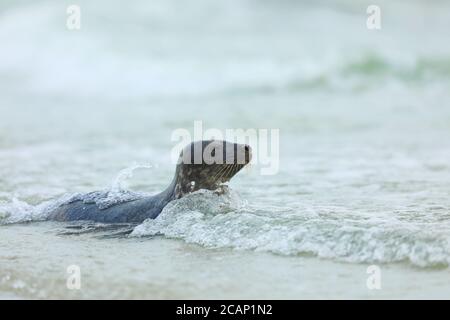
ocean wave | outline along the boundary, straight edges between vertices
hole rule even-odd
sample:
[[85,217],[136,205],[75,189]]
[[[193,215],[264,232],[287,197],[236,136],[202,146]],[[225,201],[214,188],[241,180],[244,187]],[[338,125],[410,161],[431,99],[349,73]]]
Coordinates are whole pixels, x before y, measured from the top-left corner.
[[[148,220],[135,228],[131,236],[139,237],[161,235],[212,248],[231,248],[239,250],[265,251],[283,255],[311,254],[319,257],[354,263],[386,263],[406,261],[417,267],[448,267],[450,260],[450,233],[442,232],[443,226],[442,222],[433,224],[416,223],[401,221],[394,218],[353,214],[344,208],[333,207],[312,209],[301,212],[293,208],[260,208],[246,204],[232,192],[221,197],[209,191],[201,191],[170,203],[155,220]],[[445,230],[450,230],[448,222]]]
[[[130,237],[145,237],[158,235],[200,245],[209,248],[231,248],[237,250],[249,250],[267,252],[288,256],[309,255],[351,263],[379,263],[406,262],[419,267],[448,267],[450,263],[450,221],[442,217],[415,216],[415,221],[401,219],[393,213],[376,214],[376,213],[359,214],[343,207],[329,206],[313,208],[277,207],[251,205],[232,190],[220,195],[208,190],[201,190],[183,198],[169,203],[155,220],[150,219],[135,227]],[[7,202],[0,203],[0,224],[20,223],[34,221],[44,221],[53,210],[59,206],[77,199],[85,201],[93,201],[99,205],[110,206],[140,195],[128,190],[122,190],[114,193],[103,192],[80,195],[67,195],[34,206],[17,199]]]
[[[365,33],[357,33],[344,37],[338,37],[350,27],[346,20],[357,18],[339,11],[323,12],[318,9],[308,13],[314,17],[331,17],[340,27],[334,36],[328,29],[320,31],[321,46],[305,49],[302,44],[315,44],[302,22],[303,12],[297,19],[298,24],[294,28],[280,30],[261,37],[259,24],[248,25],[248,19],[240,20],[241,38],[230,37],[231,10],[218,10],[219,19],[209,22],[217,24],[215,34],[203,34],[204,28],[199,26],[200,19],[191,18],[181,23],[178,16],[166,13],[177,11],[176,3],[159,2],[160,9],[154,8],[146,2],[139,0],[139,5],[126,15],[121,8],[111,6],[91,8],[86,17],[90,17],[89,31],[69,32],[61,24],[61,9],[48,2],[44,5],[29,4],[6,10],[0,24],[0,39],[5,47],[0,53],[0,83],[11,94],[23,95],[24,89],[28,94],[68,96],[73,98],[72,92],[76,89],[78,97],[86,97],[116,100],[134,98],[196,96],[236,93],[268,93],[306,91],[314,89],[356,90],[378,88],[391,82],[409,85],[413,83],[427,85],[450,80],[450,61],[445,50],[420,50],[405,37],[402,42],[404,50],[393,50],[387,38],[378,45],[364,41]],[[244,17],[259,19],[251,6],[244,6]],[[213,19],[202,15],[202,11],[190,7],[191,13],[203,19]],[[286,12],[281,11],[273,18],[281,22]],[[111,44],[111,30],[104,25],[113,27],[115,45]],[[270,7],[262,6],[258,10],[270,12]],[[280,34],[286,36],[286,41],[281,41]],[[26,21],[20,28],[17,21]],[[61,77],[60,70],[64,70],[65,77]],[[157,25],[148,25],[149,19]],[[226,9],[230,9],[231,5],[223,4]],[[204,40],[199,43],[197,37]],[[393,31],[392,36],[398,35]]]
[[224,90],[228,93],[237,94],[252,93],[267,94],[305,92],[303,91],[323,90],[366,91],[388,85],[389,83],[402,84],[406,86],[415,85],[425,86],[429,84],[435,85],[436,81],[447,83],[450,79],[450,60],[446,57],[422,57],[416,58],[414,62],[404,63],[373,53],[366,53],[346,60],[339,64],[320,69],[316,72],[305,77],[301,70],[281,80],[275,81],[266,80],[264,84],[259,84],[236,87]]

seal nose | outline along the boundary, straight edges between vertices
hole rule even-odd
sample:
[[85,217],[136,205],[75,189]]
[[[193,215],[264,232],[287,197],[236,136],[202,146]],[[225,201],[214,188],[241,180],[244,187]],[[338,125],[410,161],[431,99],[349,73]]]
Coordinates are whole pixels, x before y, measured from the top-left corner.
[[250,146],[246,144],[244,147],[245,153],[245,157],[246,163],[249,163],[251,161],[252,155],[252,150]]

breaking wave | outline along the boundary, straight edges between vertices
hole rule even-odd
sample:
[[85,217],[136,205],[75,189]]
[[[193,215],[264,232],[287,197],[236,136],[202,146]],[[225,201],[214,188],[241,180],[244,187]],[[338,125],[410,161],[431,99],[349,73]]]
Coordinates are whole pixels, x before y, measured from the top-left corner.
[[[302,207],[260,207],[243,200],[231,189],[221,196],[211,191],[201,190],[169,204],[155,220],[148,219],[133,229],[130,237],[146,237],[158,235],[176,239],[210,248],[227,248],[268,252],[283,255],[310,255],[352,263],[377,263],[408,262],[417,267],[448,267],[450,263],[450,220],[441,218],[437,221],[431,217],[415,217],[414,221],[404,221],[392,213],[356,213],[344,207],[333,206],[312,208]],[[63,204],[78,200],[94,203],[105,208],[121,202],[129,201],[145,195],[122,189],[109,190],[85,194],[66,195],[56,200],[47,201],[35,206],[16,199],[9,202],[0,204],[0,224],[6,224],[45,220],[51,211]]]
[[231,191],[223,196],[219,196],[209,191],[199,191],[169,204],[155,220],[148,220],[135,228],[131,236],[140,237],[161,235],[212,248],[231,248],[241,250],[265,251],[283,255],[311,254],[323,258],[330,258],[340,261],[358,263],[385,263],[406,261],[418,267],[447,267],[450,262],[450,221],[425,223],[419,220],[415,223],[401,221],[393,217],[352,213],[344,208],[334,207],[324,207],[301,210],[281,207],[263,208],[248,204]]

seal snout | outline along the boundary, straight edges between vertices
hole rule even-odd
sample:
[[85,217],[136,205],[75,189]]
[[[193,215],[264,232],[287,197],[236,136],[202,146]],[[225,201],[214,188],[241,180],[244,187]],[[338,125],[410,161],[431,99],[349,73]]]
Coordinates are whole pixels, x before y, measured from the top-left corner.
[[244,144],[245,160],[245,164],[247,164],[251,161],[252,157],[252,149],[247,143],[245,146]]

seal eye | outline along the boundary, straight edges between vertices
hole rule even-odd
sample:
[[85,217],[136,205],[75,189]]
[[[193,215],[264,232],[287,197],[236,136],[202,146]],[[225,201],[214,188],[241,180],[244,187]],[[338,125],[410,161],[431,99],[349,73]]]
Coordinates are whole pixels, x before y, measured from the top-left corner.
[[214,157],[215,157],[215,149],[213,149],[211,153],[211,156]]

